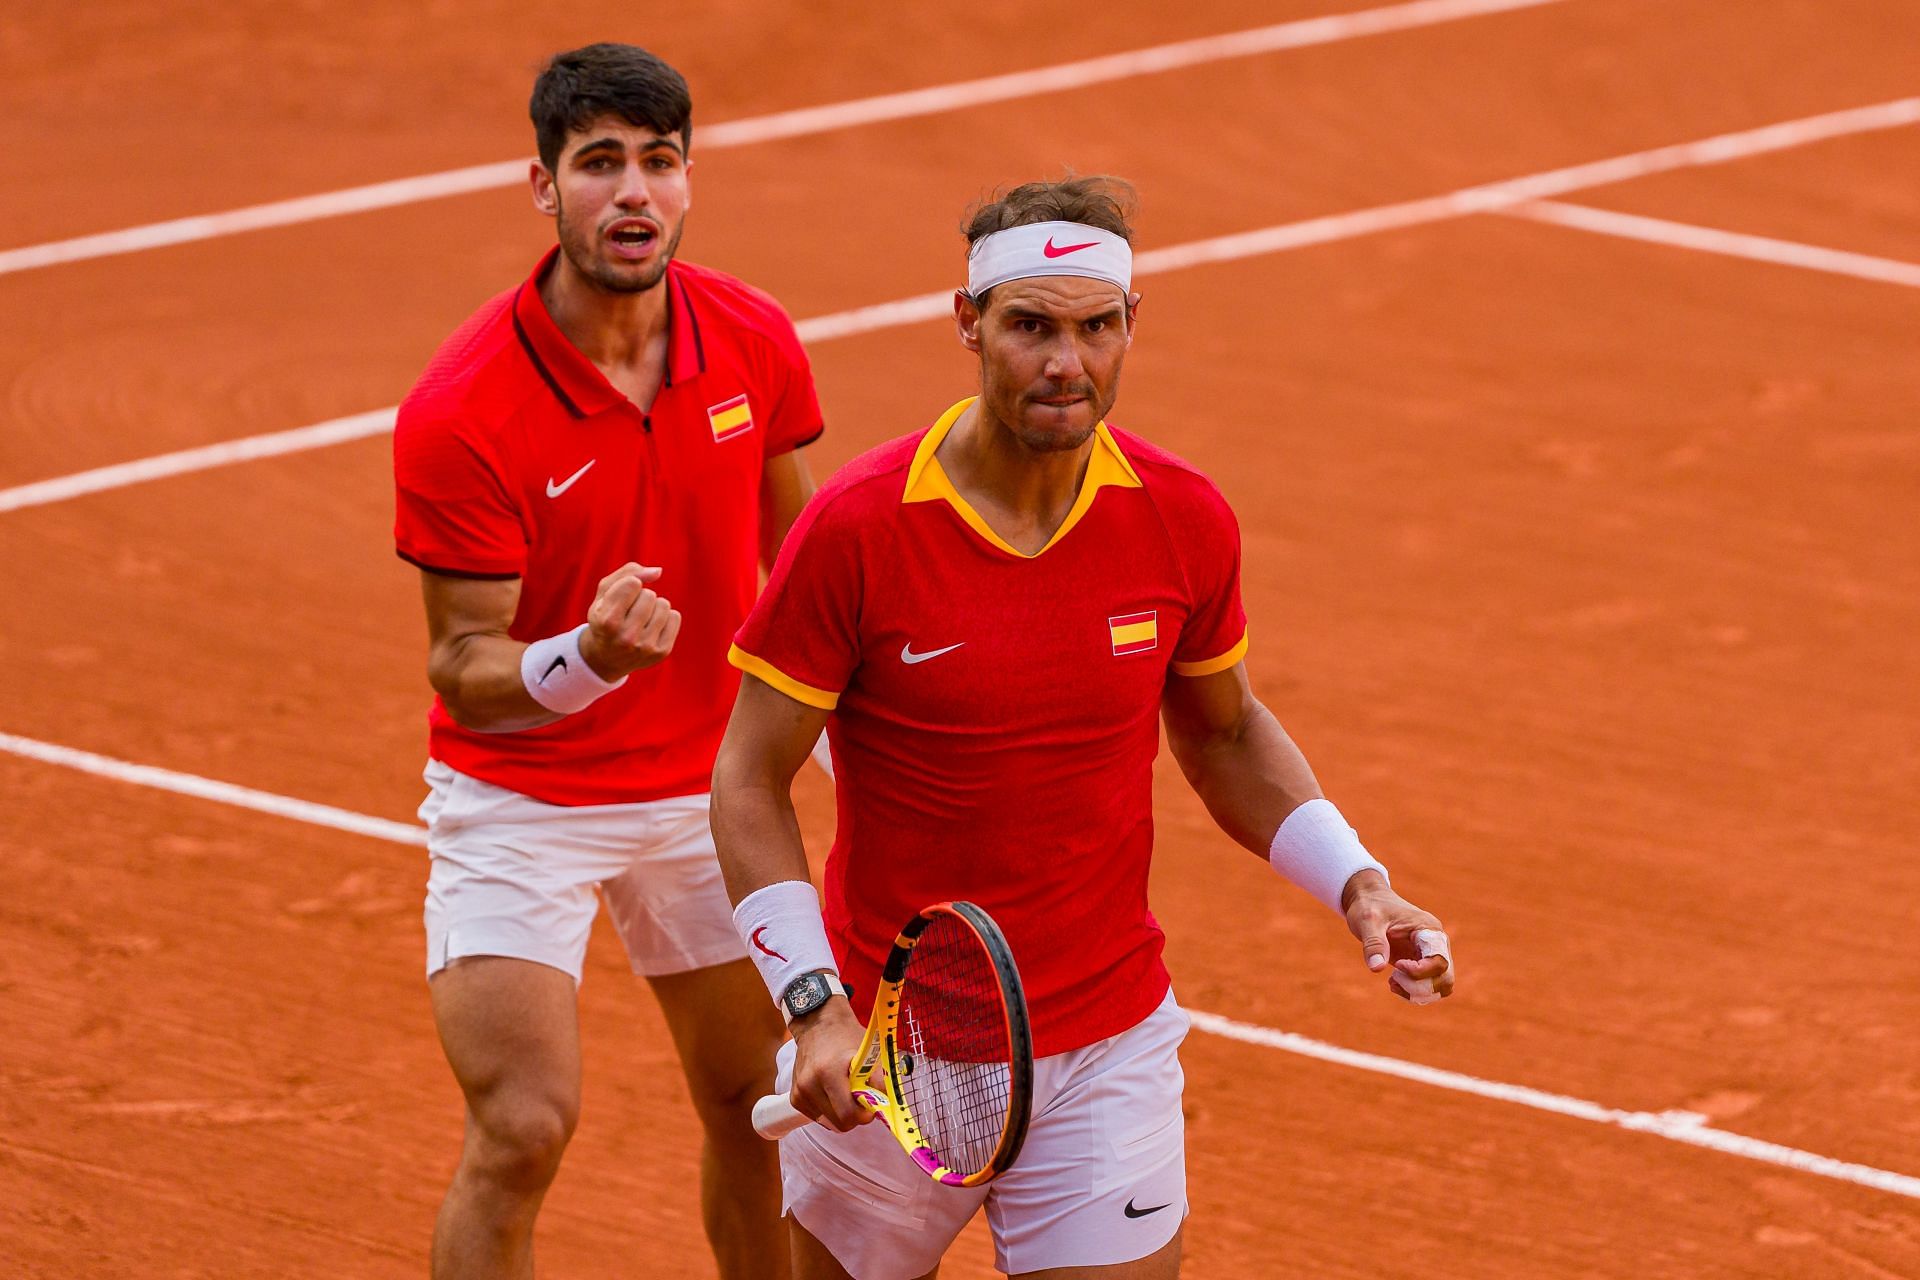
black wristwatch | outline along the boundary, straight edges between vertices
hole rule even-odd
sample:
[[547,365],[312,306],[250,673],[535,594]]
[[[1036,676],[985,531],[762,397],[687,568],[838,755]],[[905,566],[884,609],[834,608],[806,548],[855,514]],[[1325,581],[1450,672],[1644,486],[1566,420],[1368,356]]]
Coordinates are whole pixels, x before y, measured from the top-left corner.
[[815,970],[801,975],[788,984],[782,993],[780,1003],[787,1023],[816,1011],[836,995],[844,996],[847,992],[836,974],[825,970]]

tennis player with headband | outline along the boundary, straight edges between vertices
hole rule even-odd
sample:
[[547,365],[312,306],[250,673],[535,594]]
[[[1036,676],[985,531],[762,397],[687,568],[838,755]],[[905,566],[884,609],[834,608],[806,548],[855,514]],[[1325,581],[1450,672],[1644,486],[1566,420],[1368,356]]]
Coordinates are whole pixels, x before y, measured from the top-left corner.
[[[958,338],[979,360],[979,394],[951,406],[931,427],[856,458],[827,483],[802,514],[730,655],[746,674],[715,768],[712,820],[737,926],[793,1033],[780,1072],[797,1108],[820,1119],[780,1142],[797,1277],[903,1280],[930,1274],[969,1217],[985,1206],[1001,1267],[1010,1274],[1152,1280],[1177,1275],[1186,1202],[1179,1046],[1188,1027],[1161,959],[1164,938],[1147,905],[1153,764],[1161,718],[1175,759],[1222,829],[1343,918],[1392,992],[1420,1004],[1450,994],[1454,977],[1440,921],[1399,896],[1248,682],[1236,519],[1214,484],[1170,453],[1106,423],[1138,316],[1131,280],[1131,188],[1110,178],[1018,186],[971,215],[968,284],[954,300]],[[898,926],[930,902],[964,898],[982,905],[1003,927],[1024,981],[1036,1052],[1032,1117],[1022,1154],[1009,1170],[977,1189],[935,1186],[849,1096],[847,1075],[883,960]],[[838,831],[826,865],[824,919],[811,884],[788,787],[826,725],[838,773]]]

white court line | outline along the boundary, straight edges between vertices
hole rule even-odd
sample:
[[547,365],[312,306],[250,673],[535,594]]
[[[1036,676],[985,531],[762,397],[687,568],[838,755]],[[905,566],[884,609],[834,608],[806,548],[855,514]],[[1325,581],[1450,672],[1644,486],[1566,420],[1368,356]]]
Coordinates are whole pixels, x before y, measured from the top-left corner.
[[1920,1178],[1841,1160],[1709,1127],[1707,1116],[1679,1109],[1656,1113],[1619,1110],[1581,1099],[1344,1048],[1291,1033],[1237,1021],[1204,1011],[1188,1010],[1195,1027],[1212,1034],[1352,1068],[1655,1136],[1920,1200]]
[[[733,147],[935,114],[1049,93],[1074,90],[1150,74],[1564,2],[1560,0],[1415,0],[1409,3],[1293,21],[1018,72],[724,122],[697,129],[700,150]],[[527,180],[527,158],[474,166],[8,250],[0,252],[0,274],[202,240],[521,184]]]
[[[1589,1101],[1340,1047],[1293,1033],[1240,1022],[1201,1010],[1188,1010],[1195,1027],[1207,1033],[1355,1069],[1633,1131],[1920,1200],[1920,1178],[1837,1159],[1711,1128],[1702,1114],[1684,1111],[1654,1113],[1617,1110]],[[0,732],[0,750],[119,781],[236,806],[329,828],[417,846],[425,844],[424,828],[150,766],[139,765]]]
[[1534,201],[1499,211],[1504,215],[1607,235],[1774,264],[1792,266],[1920,289],[1920,264],[1741,233],[1554,201]]
[[0,490],[0,511],[47,504],[95,492],[256,459],[308,450],[392,431],[397,409],[392,406],[293,429],[178,451]]
[[[1920,96],[1786,122],[1455,191],[1448,194],[1286,224],[1142,252],[1134,258],[1135,273],[1143,275],[1317,245],[1479,213],[1519,213],[1535,207],[1572,208],[1546,204],[1541,198],[1683,168],[1717,164],[1858,133],[1920,123]],[[376,435],[390,429],[395,409],[389,407],[315,425],[147,458],[0,490],[0,513],[40,505],[149,480]],[[815,343],[939,318],[949,313],[952,293],[945,290],[800,321],[796,327],[803,342]],[[1811,256],[1796,265],[1818,266]]]
[[213,801],[328,828],[413,845],[425,846],[424,828],[152,766],[137,765],[93,753],[0,732],[0,751],[114,780]]

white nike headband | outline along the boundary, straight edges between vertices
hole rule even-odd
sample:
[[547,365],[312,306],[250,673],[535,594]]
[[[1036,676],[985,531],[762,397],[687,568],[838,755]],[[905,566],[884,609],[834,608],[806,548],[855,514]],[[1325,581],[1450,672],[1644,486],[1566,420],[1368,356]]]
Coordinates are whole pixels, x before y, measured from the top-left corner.
[[1122,236],[1088,225],[1061,220],[1018,226],[984,236],[970,247],[968,262],[968,294],[976,298],[989,289],[1012,280],[1044,276],[1071,276],[1108,281],[1126,292],[1131,288],[1132,248]]

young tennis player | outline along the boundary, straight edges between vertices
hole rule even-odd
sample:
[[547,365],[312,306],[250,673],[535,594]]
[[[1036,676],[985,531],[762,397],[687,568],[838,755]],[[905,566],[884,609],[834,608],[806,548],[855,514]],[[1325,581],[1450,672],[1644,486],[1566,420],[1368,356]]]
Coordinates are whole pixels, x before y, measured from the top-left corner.
[[[1237,522],[1217,488],[1177,457],[1105,422],[1135,330],[1129,187],[1106,178],[1022,185],[973,214],[966,286],[954,300],[959,341],[979,357],[980,394],[953,405],[928,429],[878,448],[839,471],[803,513],[730,656],[747,673],[716,764],[711,816],[738,928],[793,1032],[782,1066],[795,1108],[818,1119],[779,1143],[798,1277],[904,1280],[930,1273],[966,1221],[984,1205],[1004,1271],[1151,1280],[1177,1275],[1186,1202],[1179,1048],[1189,1022],[1174,1001],[1146,891],[1152,842],[1151,773],[1162,718],[1178,764],[1224,831],[1342,916],[1394,993],[1423,1003],[1449,994],[1454,979],[1440,922],[1398,895],[1247,681]],[[850,1093],[848,1071],[895,935],[922,908],[949,898],[977,902],[1001,926],[1025,988],[1035,1058],[1025,1144],[1010,1169],[976,1187],[937,1184]],[[824,921],[814,894],[787,790],[822,726],[829,726],[838,784],[838,831],[826,868]],[[909,1054],[891,1069],[908,1077],[926,1068]],[[1002,1123],[989,1106],[974,1127]]]
[[559,237],[523,283],[488,302],[446,341],[401,407],[394,437],[398,553],[421,570],[434,690],[428,780],[427,974],[439,1037],[468,1104],[462,1155],[436,1223],[431,1260],[435,1280],[531,1277],[534,1221],[576,1124],[582,1088],[576,993],[593,918],[604,901],[636,972],[649,979],[681,1056],[704,1135],[701,1189],[705,1222],[722,1277],[761,1280],[787,1271],[776,1164],[747,1123],[781,1034],[732,928],[706,817],[710,770],[738,678],[724,656],[769,560],[813,487],[800,449],[822,431],[810,368],[788,317],[770,297],[727,275],[675,259],[690,200],[691,98],[679,73],[636,46],[599,43],[555,56],[537,80],[530,106],[540,154],[530,173],[533,202]]

